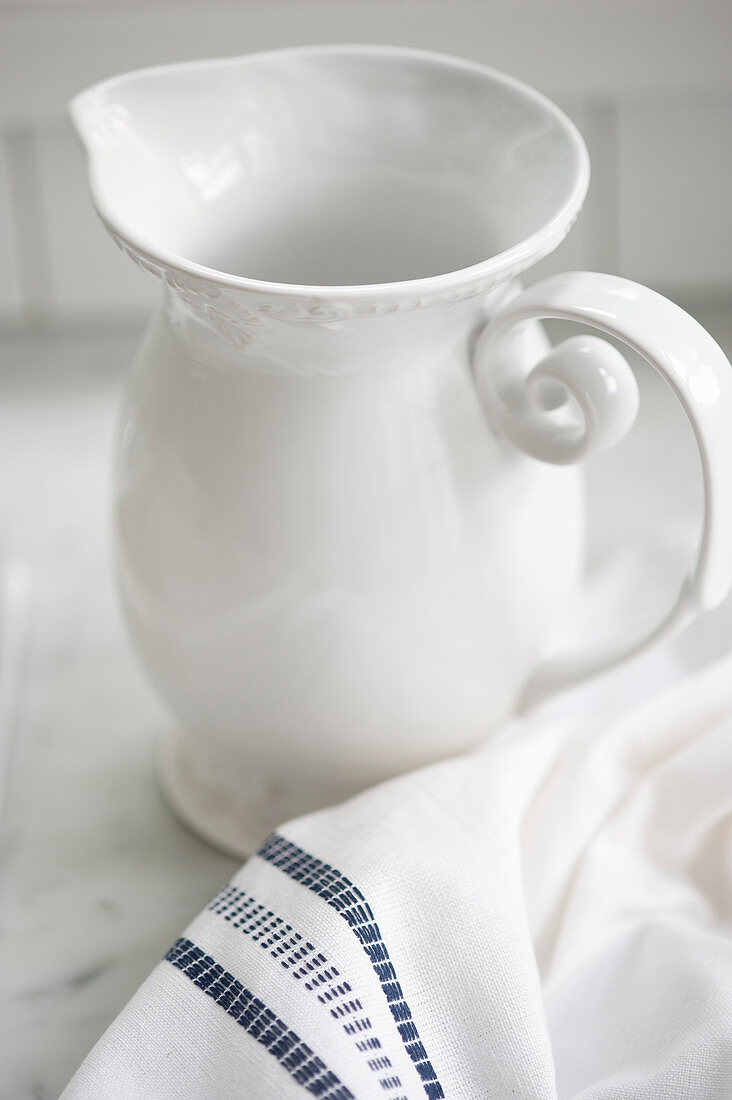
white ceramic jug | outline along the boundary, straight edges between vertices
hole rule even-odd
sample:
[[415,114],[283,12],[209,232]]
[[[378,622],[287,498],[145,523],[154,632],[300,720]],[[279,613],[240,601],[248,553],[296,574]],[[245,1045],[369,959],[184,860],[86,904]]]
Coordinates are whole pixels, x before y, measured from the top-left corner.
[[[620,660],[719,601],[728,590],[732,565],[732,375],[721,350],[696,322],[658,294],[616,277],[582,272],[550,278],[522,292],[516,278],[560,243],[580,210],[590,175],[584,143],[569,119],[534,90],[482,66],[420,51],[361,46],[308,48],[154,69],[112,78],[73,100],[72,117],[88,151],[94,204],[123,251],[161,280],[164,292],[137,359],[120,424],[115,504],[119,584],[130,628],[145,668],[181,725],[163,752],[162,775],[167,795],[184,819],[217,844],[244,853],[287,816],[338,800],[367,785],[468,748],[516,707]],[[707,514],[698,555],[681,590],[655,620],[596,651],[548,655],[581,590],[583,525],[578,459],[619,439],[638,407],[634,376],[618,351],[597,337],[577,336],[550,350],[538,318],[575,319],[632,346],[668,380],[692,422],[702,459]]]

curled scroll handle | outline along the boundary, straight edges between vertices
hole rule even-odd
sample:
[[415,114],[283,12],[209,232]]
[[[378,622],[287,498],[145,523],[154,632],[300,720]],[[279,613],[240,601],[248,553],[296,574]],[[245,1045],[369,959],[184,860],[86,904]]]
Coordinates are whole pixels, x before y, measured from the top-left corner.
[[514,353],[518,325],[541,319],[572,320],[617,340],[644,358],[670,385],[691,424],[701,460],[704,503],[703,527],[697,554],[671,604],[653,618],[595,646],[554,654],[533,673],[524,691],[519,709],[528,710],[552,693],[612,667],[689,624],[699,614],[720,604],[732,585],[732,367],[710,334],[682,309],[649,288],[615,276],[583,272],[551,276],[515,296],[491,321],[477,339],[474,362],[476,381],[495,428],[528,455],[545,462],[567,465],[615,444],[631,427],[638,408],[638,387],[632,371],[618,349],[596,336],[577,335],[557,345],[532,366]]

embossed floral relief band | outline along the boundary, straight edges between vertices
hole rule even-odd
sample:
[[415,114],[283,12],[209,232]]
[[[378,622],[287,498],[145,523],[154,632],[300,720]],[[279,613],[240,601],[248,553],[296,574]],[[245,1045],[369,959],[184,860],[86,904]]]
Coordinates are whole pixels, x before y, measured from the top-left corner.
[[[345,298],[319,296],[316,291],[312,296],[275,294],[253,286],[240,289],[214,284],[202,277],[161,264],[135,247],[107,226],[109,232],[118,248],[143,271],[156,277],[175,298],[212,323],[221,336],[231,339],[238,347],[247,344],[246,328],[263,324],[268,320],[317,324],[400,314],[485,298],[498,288],[503,288],[527,269],[527,260],[522,259],[496,275],[476,281],[472,280],[457,288],[429,291],[405,291],[390,301],[370,294]],[[531,260],[532,264],[552,252],[561,241],[547,241],[545,253]],[[574,217],[563,230],[563,236],[573,227]]]

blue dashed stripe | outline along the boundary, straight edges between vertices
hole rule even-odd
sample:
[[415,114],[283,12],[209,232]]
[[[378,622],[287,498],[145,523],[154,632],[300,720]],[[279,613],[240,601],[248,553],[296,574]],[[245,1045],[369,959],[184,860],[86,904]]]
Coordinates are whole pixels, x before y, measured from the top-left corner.
[[266,840],[257,854],[325,900],[348,924],[370,960],[380,983],[405,1049],[420,1077],[428,1100],[444,1100],[444,1092],[426,1052],[373,913],[362,892],[341,872],[311,855],[278,833],[273,833]]
[[[392,1063],[373,1031],[371,1020],[364,1013],[363,1006],[352,985],[322,951],[278,915],[256,899],[230,883],[213,899],[208,908],[254,942],[284,968],[332,1018],[336,1026],[340,1026],[366,1062],[370,1071],[376,1074],[392,1069]],[[394,1091],[403,1089],[400,1078],[393,1074],[378,1077],[381,1088],[391,1095],[384,1100],[408,1100],[403,1094],[394,1097]],[[372,1033],[365,1045],[360,1037],[365,1030]],[[378,1058],[367,1054],[374,1050],[382,1051]]]
[[299,1036],[217,962],[189,939],[179,938],[164,958],[189,978],[199,988],[219,1005],[279,1062],[292,1077],[318,1100],[355,1100],[354,1095]]

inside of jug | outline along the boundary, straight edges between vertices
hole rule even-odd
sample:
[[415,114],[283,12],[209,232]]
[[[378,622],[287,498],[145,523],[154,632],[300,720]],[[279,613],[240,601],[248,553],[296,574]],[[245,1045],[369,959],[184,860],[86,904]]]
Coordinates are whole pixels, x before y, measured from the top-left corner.
[[359,286],[426,279],[478,265],[523,246],[528,258],[532,240],[553,225],[565,232],[581,204],[587,184],[586,150],[576,129],[558,109],[533,90],[484,67],[417,51],[372,47],[322,47],[163,67],[117,77],[80,94],[72,104],[73,118],[89,152],[93,198],[111,229],[150,256],[244,279],[299,286]]

